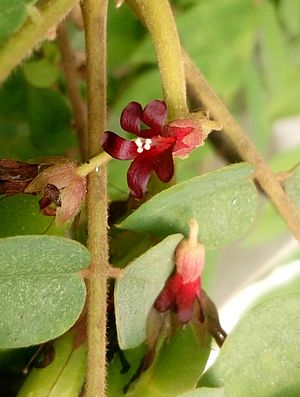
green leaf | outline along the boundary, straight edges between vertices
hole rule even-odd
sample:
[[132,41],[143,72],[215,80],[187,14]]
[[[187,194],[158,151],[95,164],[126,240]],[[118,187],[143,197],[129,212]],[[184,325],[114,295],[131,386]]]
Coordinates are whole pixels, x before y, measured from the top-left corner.
[[63,154],[75,144],[75,137],[71,127],[71,112],[64,97],[58,92],[47,89],[39,89],[31,87],[28,97],[28,117],[32,140],[40,155],[56,155]]
[[250,126],[251,137],[256,145],[257,149],[261,152],[265,153],[270,148],[270,140],[272,131],[265,107],[265,102],[266,98],[264,93],[262,80],[255,65],[249,62],[246,68],[246,74],[244,82],[245,92],[245,98],[247,103],[249,128]]
[[165,341],[153,363],[150,367],[139,379],[132,387],[127,394],[128,397],[168,397],[170,396],[174,397],[195,386],[199,378],[205,367],[210,351],[210,338],[206,333],[204,326],[199,329],[190,324],[177,332],[170,340]]
[[0,5],[0,45],[9,38],[9,36],[19,29],[25,21],[28,15],[28,7],[29,2],[32,5],[38,1],[36,0],[1,0]]
[[110,363],[108,369],[108,374],[107,381],[108,385],[107,390],[108,397],[124,397],[124,387],[128,385],[131,379],[135,374],[139,367],[141,361],[144,355],[146,350],[144,345],[140,345],[140,346],[134,349],[130,349],[122,353],[125,357],[126,361],[129,363],[130,367],[128,371],[124,371],[124,368],[120,359],[120,354],[117,352]]
[[284,38],[284,33],[280,25],[278,17],[276,13],[275,5],[270,2],[261,2],[258,8],[261,33],[261,37],[262,55],[265,68],[265,75],[266,81],[273,95],[276,93],[280,94],[281,90],[284,89],[288,76],[287,72],[290,72],[290,66],[287,57],[287,49]]
[[175,248],[183,236],[178,234],[168,237],[132,262],[126,267],[121,277],[117,279],[115,290],[115,302],[116,320],[118,335],[118,339],[121,349],[128,349],[136,347],[144,341],[146,337],[146,326],[148,314],[156,298],[164,285],[165,281],[172,271],[174,266],[173,257]]
[[156,195],[141,206],[121,223],[120,227],[143,233],[150,233],[164,235],[181,232],[187,236],[188,228],[188,222],[192,217],[196,218],[200,226],[200,239],[207,247],[214,248],[227,244],[241,236],[249,227],[253,223],[256,212],[257,202],[257,192],[254,184],[250,179],[253,169],[250,165],[243,163],[234,165],[194,178],[171,187]]
[[271,159],[269,163],[274,173],[275,172],[280,172],[287,171],[293,168],[298,164],[299,164],[300,156],[300,146],[296,146],[284,151],[277,154],[273,157]]
[[128,63],[129,56],[134,47],[135,44],[140,41],[142,32],[141,26],[136,18],[130,8],[125,6],[118,9],[116,9],[114,2],[109,2],[109,13],[107,30],[108,28],[108,41],[110,44],[108,47],[108,60],[109,70],[112,70],[117,67],[119,68]]
[[26,378],[16,397],[73,397],[78,395],[83,385],[85,376],[86,346],[83,344],[75,348],[73,342],[74,336],[73,332],[70,331],[55,341],[53,345],[55,356],[52,362],[44,368],[33,368],[30,373]]
[[1,215],[0,220],[0,237],[6,237],[20,235],[43,234],[45,233],[50,234],[63,234],[64,229],[55,227],[54,222],[54,217],[45,216],[41,214],[38,203],[39,197],[31,195],[19,194],[18,195],[6,196],[2,196],[0,199],[0,211]]
[[85,285],[78,272],[89,264],[89,254],[85,247],[73,240],[51,236],[18,236],[5,238],[0,240],[0,292],[1,296],[0,309],[0,348],[17,348],[45,342],[62,334],[72,326],[79,316],[84,304],[85,296]]
[[300,346],[299,332],[300,326],[299,308],[300,304],[300,293],[286,295],[270,299],[257,306],[245,315],[225,341],[215,364],[203,378],[200,384],[216,386],[224,386],[225,396],[236,397],[246,397],[250,396],[261,397],[273,397],[277,396],[294,397],[299,396],[300,380],[299,376],[300,358],[299,354]]
[[44,88],[51,87],[55,83],[58,78],[59,74],[59,70],[57,66],[45,59],[40,60],[36,60],[30,61],[24,64],[23,69],[24,74],[27,81],[32,85],[38,88]]
[[288,1],[281,1],[279,4],[279,11],[285,25],[285,27],[291,34],[295,36],[299,36],[300,32],[300,23],[299,25],[300,17],[300,2],[297,0],[290,0]]
[[182,397],[226,397],[224,393],[224,388],[210,388],[202,387],[204,388],[199,388],[185,393],[179,396]]
[[[122,111],[127,104],[133,100],[145,105],[149,102],[155,98],[163,98],[160,77],[158,69],[150,69],[143,73],[135,76],[130,85],[123,92],[117,102],[114,108],[115,113],[119,115]],[[118,117],[118,124],[119,122],[119,116]]]
[[296,207],[300,212],[300,166],[297,166],[293,171],[290,177],[286,180],[285,185],[285,189],[288,194]]

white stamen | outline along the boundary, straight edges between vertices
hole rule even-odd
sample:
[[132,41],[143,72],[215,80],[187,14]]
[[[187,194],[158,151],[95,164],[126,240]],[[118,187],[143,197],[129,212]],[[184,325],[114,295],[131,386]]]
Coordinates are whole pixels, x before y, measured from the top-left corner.
[[143,146],[143,142],[141,138],[140,137],[135,140],[136,145],[140,148]]
[[145,139],[139,137],[134,141],[138,148],[137,147],[137,152],[140,153],[142,153],[144,149],[146,150],[150,150],[152,142],[152,139],[149,138]]
[[97,165],[95,169],[95,173],[96,171],[98,174],[99,170],[99,165]]
[[145,140],[144,149],[146,150],[150,150],[152,142],[152,139],[148,138]]

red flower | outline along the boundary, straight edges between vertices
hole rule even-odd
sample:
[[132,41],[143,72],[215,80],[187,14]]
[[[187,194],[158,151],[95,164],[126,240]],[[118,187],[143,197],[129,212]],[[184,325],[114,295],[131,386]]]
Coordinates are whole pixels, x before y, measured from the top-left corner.
[[190,220],[190,232],[188,240],[182,240],[177,246],[175,255],[176,271],[166,282],[164,288],[154,303],[154,308],[160,312],[164,312],[169,309],[177,313],[179,320],[183,323],[189,322],[193,314],[194,304],[195,300],[198,300],[201,306],[201,274],[204,266],[205,256],[205,251],[204,246],[197,241],[198,229],[198,223],[194,220]]
[[[162,101],[154,100],[143,109],[139,103],[135,102],[130,102],[125,108],[122,113],[120,121],[121,126],[124,130],[137,136],[136,140],[129,140],[122,138],[114,133],[109,131],[105,132],[101,143],[103,148],[108,154],[117,159],[124,160],[133,160],[127,174],[128,185],[134,197],[138,198],[142,198],[145,193],[147,184],[152,171],[155,171],[160,180],[164,182],[169,182],[174,173],[174,165],[172,155],[185,156],[196,147],[203,144],[203,135],[198,124],[194,121],[190,120],[179,120],[171,122],[170,124],[164,125],[167,115],[167,109],[166,104]],[[149,128],[141,130],[141,123],[146,124]]]

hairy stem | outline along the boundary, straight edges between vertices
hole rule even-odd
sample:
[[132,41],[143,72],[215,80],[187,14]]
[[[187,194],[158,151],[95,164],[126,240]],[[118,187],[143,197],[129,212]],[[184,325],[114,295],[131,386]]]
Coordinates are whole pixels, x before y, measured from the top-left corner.
[[271,170],[257,151],[255,147],[246,134],[236,122],[224,104],[220,99],[213,91],[203,76],[193,63],[189,57],[185,54],[185,69],[188,84],[191,88],[194,96],[209,110],[211,115],[222,123],[224,132],[233,144],[241,158],[255,166],[255,177],[287,225],[296,238],[300,241],[300,215],[283,189],[275,174]]
[[181,48],[176,26],[172,12],[168,0],[161,0],[157,1],[151,0],[127,0],[127,2],[135,11],[148,29],[152,37],[156,52],[164,91],[165,98],[168,108],[169,119],[171,120],[185,117],[188,112],[186,98],[186,87]]
[[30,55],[32,51],[42,40],[46,39],[49,34],[61,21],[78,2],[78,0],[52,0],[45,2],[39,7],[27,6],[34,9],[34,13],[31,12],[32,17],[29,17],[27,21],[22,28],[7,41],[0,50],[0,83],[6,79],[15,67],[21,63],[25,57]]
[[73,111],[74,124],[77,134],[80,146],[81,160],[87,160],[88,156],[87,151],[87,125],[85,104],[83,103],[79,88],[78,73],[76,66],[76,58],[73,50],[71,46],[66,27],[62,24],[58,27],[57,34],[57,39],[61,54],[62,66],[64,72],[68,94]]
[[[90,277],[87,281],[88,294],[87,301],[87,343],[88,347],[85,397],[105,397],[106,383],[106,308],[108,269],[107,217],[107,175],[106,166],[102,165],[98,170],[90,173],[88,179],[87,207],[88,211],[88,247],[91,254]],[[87,72],[88,94],[88,152],[90,158],[99,154],[101,135],[106,127],[106,34],[107,12],[107,0],[83,0],[82,7],[86,37]]]

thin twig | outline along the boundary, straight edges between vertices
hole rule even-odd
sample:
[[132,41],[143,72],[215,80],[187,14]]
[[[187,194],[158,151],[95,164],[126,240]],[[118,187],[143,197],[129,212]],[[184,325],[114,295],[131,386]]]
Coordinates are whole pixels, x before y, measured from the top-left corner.
[[78,73],[76,66],[76,58],[69,39],[67,30],[64,24],[58,26],[57,35],[57,39],[61,54],[62,66],[64,72],[68,94],[73,111],[74,124],[77,134],[80,146],[81,160],[87,160],[87,114],[85,104],[83,103],[79,88]]
[[[108,269],[107,215],[107,175],[106,166],[102,165],[98,170],[90,173],[88,179],[87,207],[88,211],[88,246],[91,256],[91,263],[90,268],[91,276],[87,281],[88,292],[87,303],[87,347],[88,345],[85,397],[104,397],[106,390],[106,308]],[[82,7],[86,37],[87,73],[88,95],[88,154],[90,158],[100,154],[100,141],[101,135],[106,128],[106,33],[107,11],[107,0],[83,0]]]
[[191,87],[193,94],[209,111],[213,118],[221,122],[223,126],[224,133],[232,142],[242,159],[254,165],[255,167],[255,176],[261,187],[265,192],[295,237],[300,241],[300,215],[291,201],[283,189],[275,174],[271,170],[257,151],[255,147],[241,127],[237,123],[221,100],[213,91],[203,76],[194,64],[187,54],[184,55],[186,76],[188,85]]
[[35,18],[29,17],[24,26],[7,41],[0,50],[0,83],[6,79],[15,67],[23,61],[25,57],[30,55],[32,51],[42,40],[46,39],[50,31],[56,28],[56,27],[61,21],[78,2],[78,0],[54,0],[52,1],[42,2],[41,7],[30,6],[34,11]]

